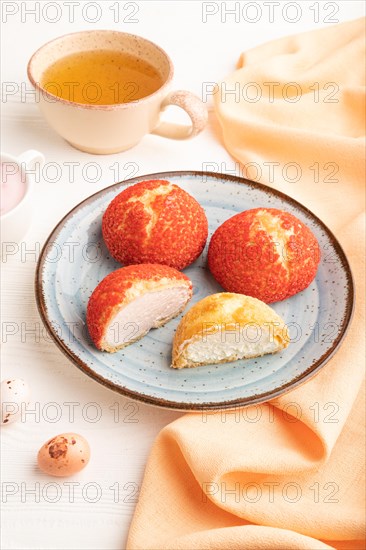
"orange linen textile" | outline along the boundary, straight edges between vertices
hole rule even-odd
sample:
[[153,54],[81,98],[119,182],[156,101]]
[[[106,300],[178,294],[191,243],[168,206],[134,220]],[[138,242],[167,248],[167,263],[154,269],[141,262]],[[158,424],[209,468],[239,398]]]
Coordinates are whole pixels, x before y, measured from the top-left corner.
[[[188,414],[169,425],[158,436],[149,458],[139,500],[129,534],[127,549],[223,549],[227,550],[290,549],[364,549],[364,469],[364,323],[363,319],[364,271],[364,118],[364,20],[357,20],[265,44],[242,55],[236,72],[225,80],[227,89],[232,89],[237,81],[243,87],[249,82],[257,84],[264,91],[259,102],[237,101],[233,94],[223,97],[222,87],[216,94],[216,109],[227,149],[244,167],[262,167],[261,181],[285,192],[306,205],[334,231],[348,255],[356,282],[356,311],[346,339],[334,357],[312,380],[273,402],[255,407],[211,414]],[[301,167],[301,178],[295,183],[294,172],[283,175],[282,170],[287,163],[295,163]],[[285,85],[295,82],[302,93],[298,100],[291,102],[291,87]],[[278,163],[268,178],[264,178],[266,162]],[[275,82],[273,101],[270,101],[270,82]],[[313,95],[318,87],[319,97]]]

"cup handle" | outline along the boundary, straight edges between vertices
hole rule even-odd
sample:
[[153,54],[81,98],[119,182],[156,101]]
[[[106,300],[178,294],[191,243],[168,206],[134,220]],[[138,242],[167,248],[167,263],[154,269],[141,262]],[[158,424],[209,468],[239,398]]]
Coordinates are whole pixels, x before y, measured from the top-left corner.
[[207,122],[208,116],[207,108],[200,98],[188,91],[179,90],[169,93],[161,105],[161,109],[163,110],[170,105],[175,105],[186,111],[190,118],[192,123],[190,126],[167,122],[162,121],[151,133],[157,135],[173,139],[182,140],[192,138],[201,132],[204,128]]
[[43,154],[36,150],[27,150],[18,157],[17,159],[20,165],[24,165],[27,169],[31,170],[34,169],[36,164],[39,163],[41,167],[44,163],[45,159],[43,155]]

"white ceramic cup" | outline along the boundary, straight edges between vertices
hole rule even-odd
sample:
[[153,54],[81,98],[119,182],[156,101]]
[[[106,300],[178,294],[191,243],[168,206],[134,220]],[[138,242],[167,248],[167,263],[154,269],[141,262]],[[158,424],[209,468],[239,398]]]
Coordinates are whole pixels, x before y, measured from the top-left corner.
[[[136,35],[116,31],[100,30],[93,30],[64,35],[42,46],[31,58],[28,65],[28,78],[38,93],[39,106],[44,116],[52,128],[72,145],[80,150],[95,154],[109,154],[126,150],[137,144],[145,134],[151,133],[175,139],[185,139],[195,136],[203,129],[207,121],[207,110],[205,104],[196,96],[190,92],[184,91],[169,92],[173,74],[173,64],[165,51],[152,42]],[[92,50],[112,50],[129,53],[150,63],[162,76],[163,84],[158,90],[150,95],[131,102],[109,105],[83,104],[70,101],[48,93],[40,84],[44,71],[52,64],[61,58],[74,53]],[[169,105],[179,106],[187,112],[191,120],[191,125],[187,126],[166,122],[160,122],[160,113]]]
[[16,174],[17,170],[25,187],[25,192],[21,200],[12,209],[0,216],[0,231],[2,250],[8,242],[9,246],[21,241],[30,227],[32,218],[32,197],[34,189],[34,175],[33,173],[38,162],[40,168],[44,162],[44,156],[39,152],[35,150],[28,150],[17,157],[1,152],[1,163],[5,164],[7,163],[11,164],[11,168],[8,173]]

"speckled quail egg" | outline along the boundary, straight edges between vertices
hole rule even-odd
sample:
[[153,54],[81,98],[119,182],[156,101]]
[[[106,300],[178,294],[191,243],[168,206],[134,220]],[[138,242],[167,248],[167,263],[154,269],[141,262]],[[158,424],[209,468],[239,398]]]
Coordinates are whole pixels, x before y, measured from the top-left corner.
[[72,432],[70,433],[63,433],[48,440],[40,449],[38,453],[38,465],[41,470],[46,473],[54,476],[61,477],[71,476],[79,472],[88,464],[90,457],[90,448],[88,443],[85,438],[78,434]]

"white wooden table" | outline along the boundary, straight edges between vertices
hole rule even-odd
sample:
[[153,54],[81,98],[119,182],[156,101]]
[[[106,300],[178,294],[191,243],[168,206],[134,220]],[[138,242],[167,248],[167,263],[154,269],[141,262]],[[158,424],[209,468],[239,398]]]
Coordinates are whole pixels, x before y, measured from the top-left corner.
[[[154,439],[162,427],[178,417],[178,413],[148,406],[126,399],[94,382],[70,363],[49,339],[37,313],[33,287],[36,264],[42,244],[56,223],[76,204],[91,194],[115,182],[132,176],[167,170],[204,169],[240,173],[239,167],[222,146],[218,125],[211,110],[208,128],[193,141],[176,142],[149,135],[134,149],[120,154],[102,157],[84,154],[72,148],[50,129],[39,114],[26,75],[26,64],[32,52],[47,41],[61,34],[85,29],[110,28],[138,34],[157,42],[170,54],[175,65],[175,88],[187,88],[201,96],[207,83],[216,82],[233,70],[240,52],[268,40],[364,15],[363,1],[315,2],[270,2],[213,2],[185,1],[89,2],[81,0],[77,2],[2,2],[2,79],[7,93],[2,97],[2,149],[15,156],[28,149],[38,149],[46,156],[46,164],[37,182],[34,203],[34,223],[25,240],[2,261],[2,378],[21,377],[28,381],[32,392],[32,402],[24,421],[4,427],[2,434],[2,548],[8,549],[120,549],[124,547],[147,457]],[[39,448],[49,437],[66,431],[80,432],[88,439],[92,450],[91,462],[83,472],[70,479],[50,478],[36,470],[36,456]],[[181,118],[171,110],[170,116]]]

